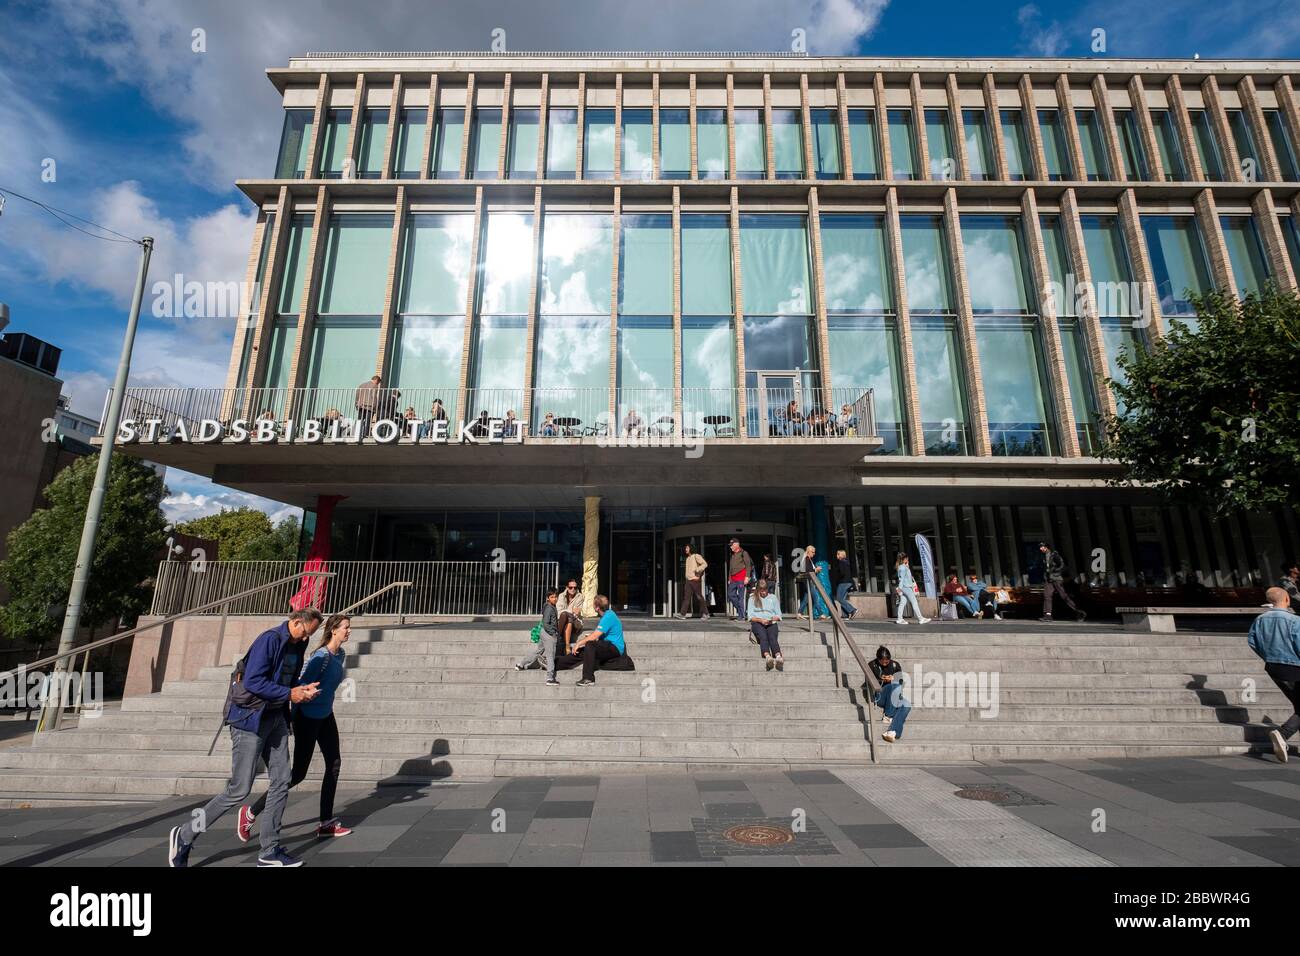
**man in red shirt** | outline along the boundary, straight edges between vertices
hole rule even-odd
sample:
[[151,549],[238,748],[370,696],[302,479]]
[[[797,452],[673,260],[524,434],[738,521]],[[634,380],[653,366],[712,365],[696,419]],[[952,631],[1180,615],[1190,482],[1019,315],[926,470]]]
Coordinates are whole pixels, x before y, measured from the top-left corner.
[[735,609],[737,620],[743,624],[746,620],[746,590],[748,583],[754,578],[754,564],[748,552],[742,549],[739,540],[733,537],[729,543],[730,553],[728,561],[728,577],[727,590],[728,598]]

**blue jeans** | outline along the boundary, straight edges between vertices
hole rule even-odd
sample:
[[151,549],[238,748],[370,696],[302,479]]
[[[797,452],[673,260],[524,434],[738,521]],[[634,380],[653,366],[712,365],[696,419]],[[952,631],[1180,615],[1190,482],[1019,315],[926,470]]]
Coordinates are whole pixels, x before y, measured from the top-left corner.
[[851,616],[855,613],[855,609],[853,605],[848,602],[847,597],[852,582],[844,581],[836,586],[834,599],[844,613]]
[[923,617],[915,591],[909,588],[901,588],[896,590],[897,606],[897,612],[896,619],[901,622],[904,618],[904,613],[908,604],[910,604],[917,619],[919,620]]
[[893,719],[888,729],[895,734],[897,739],[901,739],[905,722],[911,708],[910,702],[903,696],[903,689],[901,684],[892,682],[882,685],[881,691],[876,695],[875,703],[882,708],[884,715]]
[[974,596],[955,594],[951,596],[960,606],[964,608],[973,616],[978,612],[978,606]]
[[734,582],[729,580],[727,584],[727,593],[728,599],[736,611],[737,620],[745,620],[747,616],[745,606],[746,590],[744,582]]

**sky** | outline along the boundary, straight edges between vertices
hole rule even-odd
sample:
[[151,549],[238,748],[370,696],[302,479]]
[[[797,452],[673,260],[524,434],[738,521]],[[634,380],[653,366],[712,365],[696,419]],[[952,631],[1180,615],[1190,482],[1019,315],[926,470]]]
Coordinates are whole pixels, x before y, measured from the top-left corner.
[[[233,182],[272,175],[283,117],[280,102],[264,71],[311,51],[487,50],[499,30],[509,50],[788,50],[798,30],[810,55],[921,56],[1073,56],[1103,58],[1300,58],[1300,3],[1295,0],[1192,0],[1159,3],[1107,0],[1078,3],[917,0],[415,0],[274,0],[0,0],[0,185],[131,236],[156,238],[150,281],[240,282],[245,277],[256,210]],[[98,417],[117,362],[139,255],[136,245],[101,241],[66,227],[38,208],[11,196],[0,215],[0,301],[10,305],[12,331],[27,331],[64,349],[59,373],[75,410]],[[131,370],[132,385],[218,387],[224,384],[236,319],[154,315],[152,287],[147,292]],[[170,468],[164,511],[177,521],[244,504],[259,507],[278,519],[294,510]]]

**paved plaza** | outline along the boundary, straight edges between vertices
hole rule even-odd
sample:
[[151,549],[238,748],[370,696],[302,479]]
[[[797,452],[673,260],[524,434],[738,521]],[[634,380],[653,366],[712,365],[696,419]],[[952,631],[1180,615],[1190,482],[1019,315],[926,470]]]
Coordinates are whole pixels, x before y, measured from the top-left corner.
[[[341,791],[340,816],[356,832],[327,842],[314,838],[316,792],[293,792],[285,819],[284,846],[311,866],[563,865],[1191,866],[1300,865],[1300,764],[1281,765],[1266,757],[1029,761],[991,765],[686,774],[498,778],[487,782]],[[203,801],[179,798],[155,803],[117,806],[38,807],[0,811],[0,864],[11,866],[164,866],[166,833]],[[258,844],[237,842],[232,813],[195,845],[191,866],[253,865]]]

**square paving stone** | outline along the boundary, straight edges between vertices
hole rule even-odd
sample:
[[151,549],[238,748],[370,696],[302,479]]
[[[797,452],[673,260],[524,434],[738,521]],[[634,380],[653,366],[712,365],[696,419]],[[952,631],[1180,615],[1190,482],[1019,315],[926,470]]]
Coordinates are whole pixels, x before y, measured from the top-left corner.
[[705,808],[711,818],[725,819],[748,818],[765,818],[762,808],[757,802],[745,802],[743,803],[706,803]]
[[379,852],[385,850],[396,840],[409,831],[409,827],[404,825],[374,826],[368,825],[355,829],[349,836],[324,840],[320,853]]
[[895,867],[938,866],[947,867],[955,865],[930,847],[902,847],[900,848],[878,848],[865,851],[872,861],[880,866]]
[[584,819],[564,818],[533,819],[525,831],[523,843],[527,845],[575,846],[582,847],[586,842],[588,830],[588,821]]
[[892,823],[886,824],[839,824],[839,828],[850,838],[857,847],[865,850],[925,846],[924,842],[909,830],[901,825]]
[[650,852],[600,851],[593,851],[589,849],[582,854],[579,866],[601,866],[622,867],[626,866],[637,867],[650,865],[653,861],[653,857]]
[[695,833],[690,831],[651,832],[651,850],[653,861],[657,863],[669,862],[673,863],[700,862],[703,858],[700,853]]
[[801,770],[797,771],[786,771],[784,775],[793,783],[798,785],[811,784],[842,784],[841,780],[831,772],[826,770]]
[[[107,858],[125,858],[135,856],[152,848],[158,848],[163,845],[157,836],[143,836],[141,837],[124,837],[96,846],[90,847],[80,852],[80,858],[88,860],[99,860]],[[166,854],[162,853],[160,857]]]
[[719,791],[726,792],[744,792],[748,790],[747,784],[739,778],[725,779],[703,779],[695,778],[696,788],[702,793]]
[[416,830],[433,829],[440,830],[453,830],[459,832],[463,832],[474,823],[477,818],[483,814],[484,810],[464,808],[456,809],[434,809],[420,819],[411,829]]
[[523,834],[466,834],[453,846],[444,859],[444,864],[462,864],[467,863],[490,864],[506,864],[517,850],[523,838]]
[[555,818],[580,818],[585,820],[590,818],[594,807],[594,801],[557,801],[547,800],[539,805],[534,816],[538,819]]
[[379,863],[385,864],[411,858],[441,861],[462,836],[459,832],[442,830],[443,831],[428,831],[415,835],[408,833],[396,840],[379,855]]
[[582,857],[582,848],[578,846],[556,845],[531,845],[526,843],[522,845],[508,863],[512,866],[578,866]]

